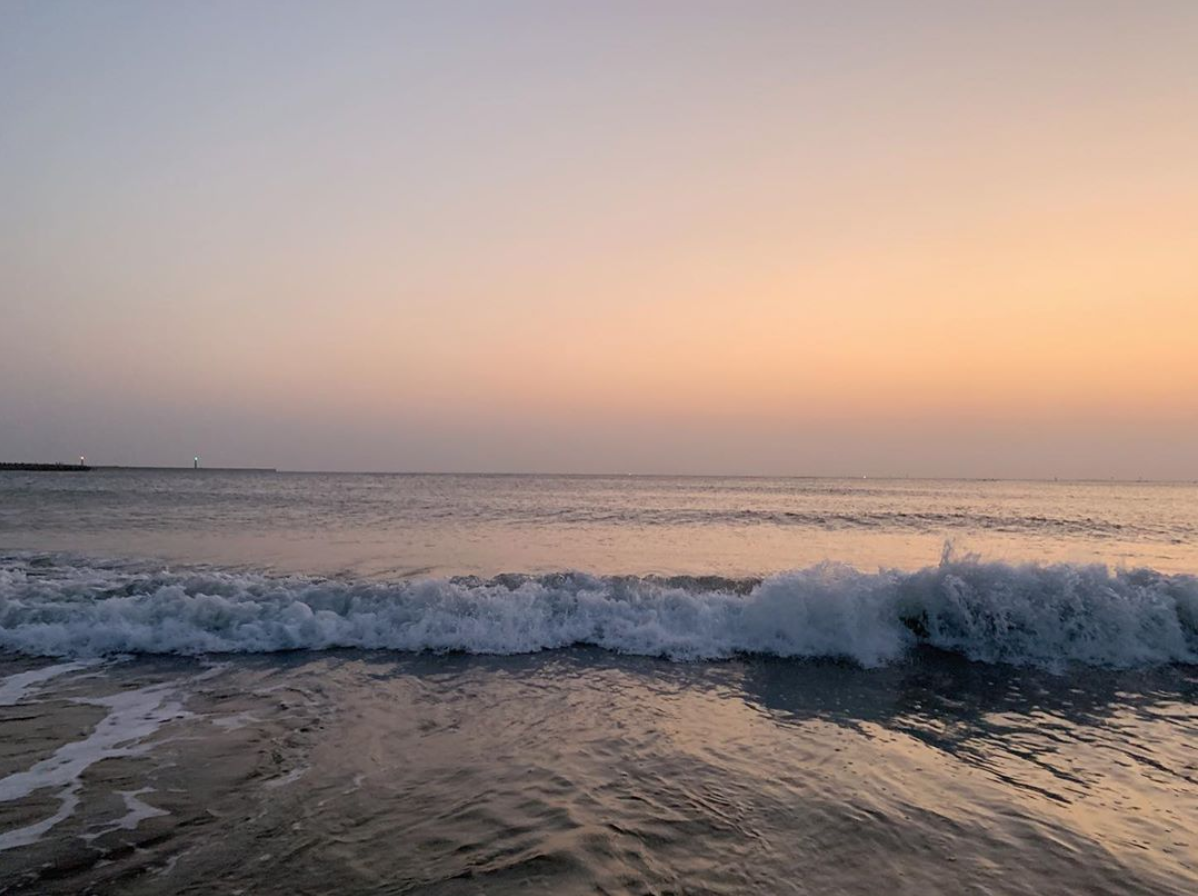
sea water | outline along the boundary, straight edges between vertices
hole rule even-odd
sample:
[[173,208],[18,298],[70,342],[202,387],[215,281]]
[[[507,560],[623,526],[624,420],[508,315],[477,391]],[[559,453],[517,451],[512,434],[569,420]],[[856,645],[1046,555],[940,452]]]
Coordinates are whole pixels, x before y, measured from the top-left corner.
[[0,887],[4,892],[509,892],[772,892],[1189,893],[1198,889],[1198,485],[1153,483],[220,473],[216,471],[95,471],[87,474],[0,473]]

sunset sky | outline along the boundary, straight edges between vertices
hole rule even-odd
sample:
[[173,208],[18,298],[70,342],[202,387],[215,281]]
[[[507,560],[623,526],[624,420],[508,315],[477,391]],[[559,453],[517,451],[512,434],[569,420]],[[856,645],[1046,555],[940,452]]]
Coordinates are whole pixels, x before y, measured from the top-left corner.
[[84,452],[95,463],[257,465],[295,469],[1198,478],[1198,2],[988,2],[82,3],[10,1],[0,5],[0,460],[68,460]]

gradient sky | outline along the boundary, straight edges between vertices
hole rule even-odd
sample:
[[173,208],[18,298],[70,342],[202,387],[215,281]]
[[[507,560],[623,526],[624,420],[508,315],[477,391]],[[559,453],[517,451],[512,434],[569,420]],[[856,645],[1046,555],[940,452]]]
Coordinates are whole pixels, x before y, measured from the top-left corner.
[[1198,478],[1198,2],[671,2],[581,3],[17,2],[0,3],[0,460],[88,458],[99,463],[205,463],[316,469]]

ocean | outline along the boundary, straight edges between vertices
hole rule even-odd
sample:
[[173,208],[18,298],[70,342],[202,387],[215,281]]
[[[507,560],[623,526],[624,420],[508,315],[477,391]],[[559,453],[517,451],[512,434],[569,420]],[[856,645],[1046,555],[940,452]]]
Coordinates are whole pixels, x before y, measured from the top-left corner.
[[0,893],[761,893],[1194,894],[1198,882],[1198,484],[604,476],[398,475],[96,470],[85,473],[0,473]]

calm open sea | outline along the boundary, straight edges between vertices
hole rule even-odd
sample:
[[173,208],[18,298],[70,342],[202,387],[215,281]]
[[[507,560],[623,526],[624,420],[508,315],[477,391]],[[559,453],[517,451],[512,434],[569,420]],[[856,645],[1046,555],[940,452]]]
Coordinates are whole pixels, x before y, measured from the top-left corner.
[[96,471],[89,473],[0,473],[0,893],[501,893],[530,890],[552,893],[1198,893],[1198,484],[647,477],[458,476]]

